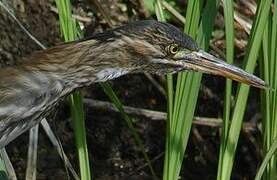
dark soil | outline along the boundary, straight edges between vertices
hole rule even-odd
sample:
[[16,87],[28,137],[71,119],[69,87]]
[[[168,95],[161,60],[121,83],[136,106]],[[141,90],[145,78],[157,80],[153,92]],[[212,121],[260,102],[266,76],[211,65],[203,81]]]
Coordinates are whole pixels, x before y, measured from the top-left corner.
[[[151,175],[143,157],[138,148],[125,122],[118,113],[110,112],[104,109],[98,110],[86,107],[86,123],[91,167],[94,178],[99,180],[130,179],[151,179]],[[181,173],[181,179],[215,179],[216,175],[220,137],[219,129],[203,126],[193,126]],[[15,11],[16,15],[32,34],[48,47],[60,43],[60,36],[58,15],[49,9],[55,4],[49,0],[12,0],[8,3]],[[122,77],[111,82],[113,88],[125,105],[162,111],[166,112],[166,100],[163,96],[144,75],[132,75]],[[18,26],[3,9],[0,9],[0,63],[1,67],[12,65],[36,50],[40,49]],[[165,121],[153,121],[140,117],[135,117],[137,130],[144,141],[147,152],[151,159],[156,159],[153,163],[155,170],[159,177],[162,177],[164,145],[165,139]],[[242,132],[234,168],[233,179],[252,179],[256,172],[257,164],[260,156],[257,148],[260,136],[258,131]],[[204,76],[199,97],[196,115],[207,117],[222,117],[223,94],[225,79],[211,76]],[[67,174],[62,161],[41,128],[39,139],[38,162],[38,179],[67,179]],[[74,142],[73,130],[68,103],[64,102],[59,107],[48,119],[63,145],[65,151],[76,170],[78,169],[78,159]],[[119,25],[132,20],[151,18],[140,5],[139,1],[132,0],[128,1],[110,0],[103,0],[101,4],[110,17],[114,25]],[[91,22],[84,22],[86,35],[109,28],[110,24],[105,21],[98,7],[90,1],[80,0],[73,0],[74,13],[83,16],[90,17]],[[7,146],[7,151],[11,159],[19,179],[25,179],[28,133],[25,133]],[[246,120],[258,121],[259,113],[258,92],[253,91],[249,99],[249,103],[246,115]],[[101,100],[108,100],[99,85],[95,83],[92,87],[81,90],[86,97]],[[220,22],[220,13],[217,18]],[[224,27],[216,26],[221,29]]]

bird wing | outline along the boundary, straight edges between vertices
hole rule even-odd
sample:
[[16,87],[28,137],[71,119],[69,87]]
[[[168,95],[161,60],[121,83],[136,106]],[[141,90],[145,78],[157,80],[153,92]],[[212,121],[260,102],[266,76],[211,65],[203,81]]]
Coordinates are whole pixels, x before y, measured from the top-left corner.
[[53,100],[53,96],[58,96],[58,92],[52,88],[53,84],[48,80],[46,76],[40,73],[36,72],[30,72],[26,73],[19,69],[13,68],[6,68],[0,70],[0,138],[0,148],[3,147],[22,133],[30,128],[39,122],[44,116],[47,108],[50,108],[45,104],[52,104],[48,102]]

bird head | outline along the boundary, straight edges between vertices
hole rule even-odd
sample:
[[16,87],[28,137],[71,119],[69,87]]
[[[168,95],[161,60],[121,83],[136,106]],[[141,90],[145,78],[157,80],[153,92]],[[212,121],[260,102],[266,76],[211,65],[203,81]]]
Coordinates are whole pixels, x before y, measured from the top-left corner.
[[124,55],[117,54],[113,57],[120,62],[119,66],[134,72],[146,72],[160,74],[173,73],[185,70],[195,71],[222,76],[260,88],[266,88],[266,85],[264,81],[253,75],[246,72],[238,67],[231,65],[200,49],[195,41],[189,36],[182,32],[177,28],[170,24],[147,19],[146,21],[137,21],[106,32],[105,34],[100,34],[93,36],[102,42],[109,42],[109,46],[113,47],[110,51],[114,53],[117,52],[122,52]]

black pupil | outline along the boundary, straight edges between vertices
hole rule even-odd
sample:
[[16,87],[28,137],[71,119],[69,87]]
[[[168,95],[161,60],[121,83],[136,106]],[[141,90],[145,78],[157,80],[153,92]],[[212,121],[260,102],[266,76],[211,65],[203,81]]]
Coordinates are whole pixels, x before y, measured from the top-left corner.
[[172,52],[175,53],[176,53],[178,49],[175,45],[173,48],[172,46]]

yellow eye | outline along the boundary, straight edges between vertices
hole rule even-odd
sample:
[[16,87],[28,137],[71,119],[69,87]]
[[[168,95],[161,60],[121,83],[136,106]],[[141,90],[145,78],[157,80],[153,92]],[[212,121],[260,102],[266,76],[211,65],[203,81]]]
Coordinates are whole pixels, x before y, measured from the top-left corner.
[[168,45],[166,48],[166,51],[170,54],[174,55],[175,54],[179,51],[179,48],[177,44],[170,44],[172,45]]

